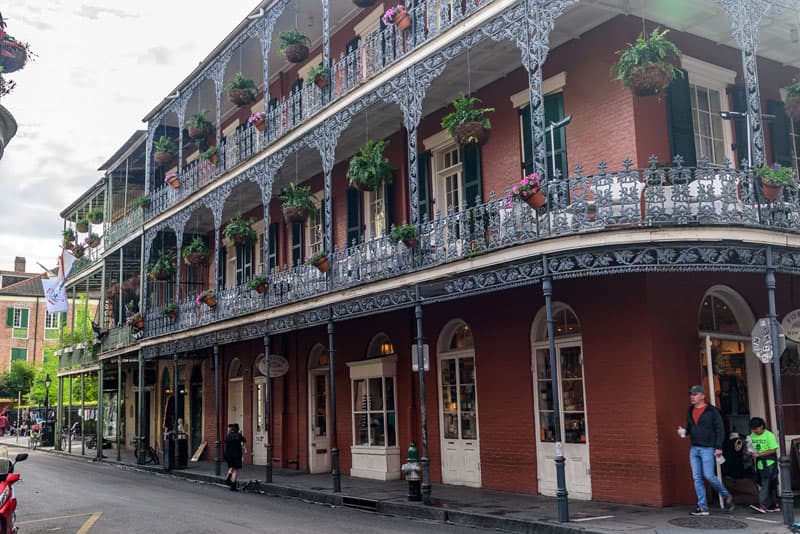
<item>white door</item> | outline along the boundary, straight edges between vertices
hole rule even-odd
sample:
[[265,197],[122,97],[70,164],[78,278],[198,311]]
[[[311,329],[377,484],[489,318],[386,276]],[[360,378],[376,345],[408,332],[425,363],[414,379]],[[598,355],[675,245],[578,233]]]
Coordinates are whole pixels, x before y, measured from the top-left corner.
[[257,376],[254,380],[253,403],[253,442],[252,447],[253,463],[259,465],[267,465],[266,448],[267,438],[265,417],[266,389],[265,377],[261,376]]
[[443,353],[440,357],[439,368],[440,411],[442,463],[442,483],[480,487],[481,483],[480,460],[478,435],[477,400],[474,351],[470,350],[456,353]]
[[[556,343],[557,361],[557,370],[559,378],[560,422],[567,490],[572,498],[591,500],[591,478],[590,474],[588,428],[586,418],[585,394],[582,349],[581,340],[560,340]],[[553,398],[549,349],[545,346],[538,346],[535,350],[534,372],[535,382],[534,387],[537,430],[536,437],[538,482],[539,492],[546,495],[556,495],[556,485]]]
[[310,434],[309,469],[311,473],[329,473],[331,469],[328,423],[329,413],[328,390],[328,375],[326,369],[318,369],[310,371],[309,384],[310,397],[309,408]]
[[234,378],[229,380],[228,387],[228,417],[226,425],[233,423],[238,423],[240,427],[240,431],[244,431],[243,418],[243,411],[242,407],[243,403],[243,393],[242,378]]

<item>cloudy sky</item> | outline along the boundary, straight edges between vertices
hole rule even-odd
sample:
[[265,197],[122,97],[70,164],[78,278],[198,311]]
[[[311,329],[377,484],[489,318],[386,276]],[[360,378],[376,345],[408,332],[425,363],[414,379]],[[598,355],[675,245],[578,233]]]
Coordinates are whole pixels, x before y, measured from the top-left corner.
[[0,270],[12,269],[14,256],[26,256],[28,271],[40,272],[36,262],[53,267],[58,256],[62,223],[58,213],[101,177],[97,169],[138,129],[147,129],[141,119],[164,98],[257,5],[258,0],[195,1],[145,0],[0,0],[0,10],[7,23],[7,33],[30,44],[38,57],[21,71],[6,76],[18,84],[14,92],[0,101],[18,121],[18,132],[8,145],[0,166]]

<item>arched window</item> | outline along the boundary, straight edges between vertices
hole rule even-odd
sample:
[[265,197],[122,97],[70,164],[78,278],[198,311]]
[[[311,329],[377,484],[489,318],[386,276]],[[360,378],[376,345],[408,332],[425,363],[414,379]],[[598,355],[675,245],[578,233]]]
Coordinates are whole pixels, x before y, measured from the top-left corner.
[[395,350],[394,346],[389,337],[384,333],[380,333],[374,336],[367,349],[366,358],[371,358],[382,357],[394,354]]
[[[554,338],[573,336],[577,336],[581,334],[581,328],[580,323],[576,315],[568,306],[558,303],[553,303]],[[537,342],[548,341],[546,316],[543,309],[536,321],[535,339]]]

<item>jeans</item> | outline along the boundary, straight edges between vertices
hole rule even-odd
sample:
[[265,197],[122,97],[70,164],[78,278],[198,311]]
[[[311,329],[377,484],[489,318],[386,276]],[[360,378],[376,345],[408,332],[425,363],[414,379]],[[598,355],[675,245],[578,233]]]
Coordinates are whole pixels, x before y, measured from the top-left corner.
[[708,510],[708,506],[704,481],[707,480],[713,489],[724,497],[728,497],[730,494],[716,475],[715,471],[716,467],[714,448],[710,447],[706,447],[692,446],[690,450],[690,463],[694,481],[695,489],[698,500],[698,507],[703,510]]
[[778,464],[776,462],[771,465],[766,467],[762,470],[758,470],[758,478],[757,482],[759,486],[759,504],[769,507],[773,507],[778,501],[777,489],[778,483]]

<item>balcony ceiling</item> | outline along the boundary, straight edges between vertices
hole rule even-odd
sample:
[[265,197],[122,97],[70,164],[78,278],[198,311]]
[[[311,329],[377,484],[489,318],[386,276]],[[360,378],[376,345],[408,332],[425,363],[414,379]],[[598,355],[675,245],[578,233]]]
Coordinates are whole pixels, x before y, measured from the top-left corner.
[[[551,38],[551,47],[556,47],[598,26],[620,14],[646,18],[660,25],[700,36],[721,45],[739,47],[731,34],[731,21],[720,5],[714,0],[648,0],[642,1],[620,0],[583,0],[574,6],[558,20]],[[761,21],[760,42],[758,55],[775,61],[783,65],[800,68],[800,42],[791,42],[791,31],[800,28],[800,16],[787,0],[782,0],[786,6],[781,15],[772,14]]]

